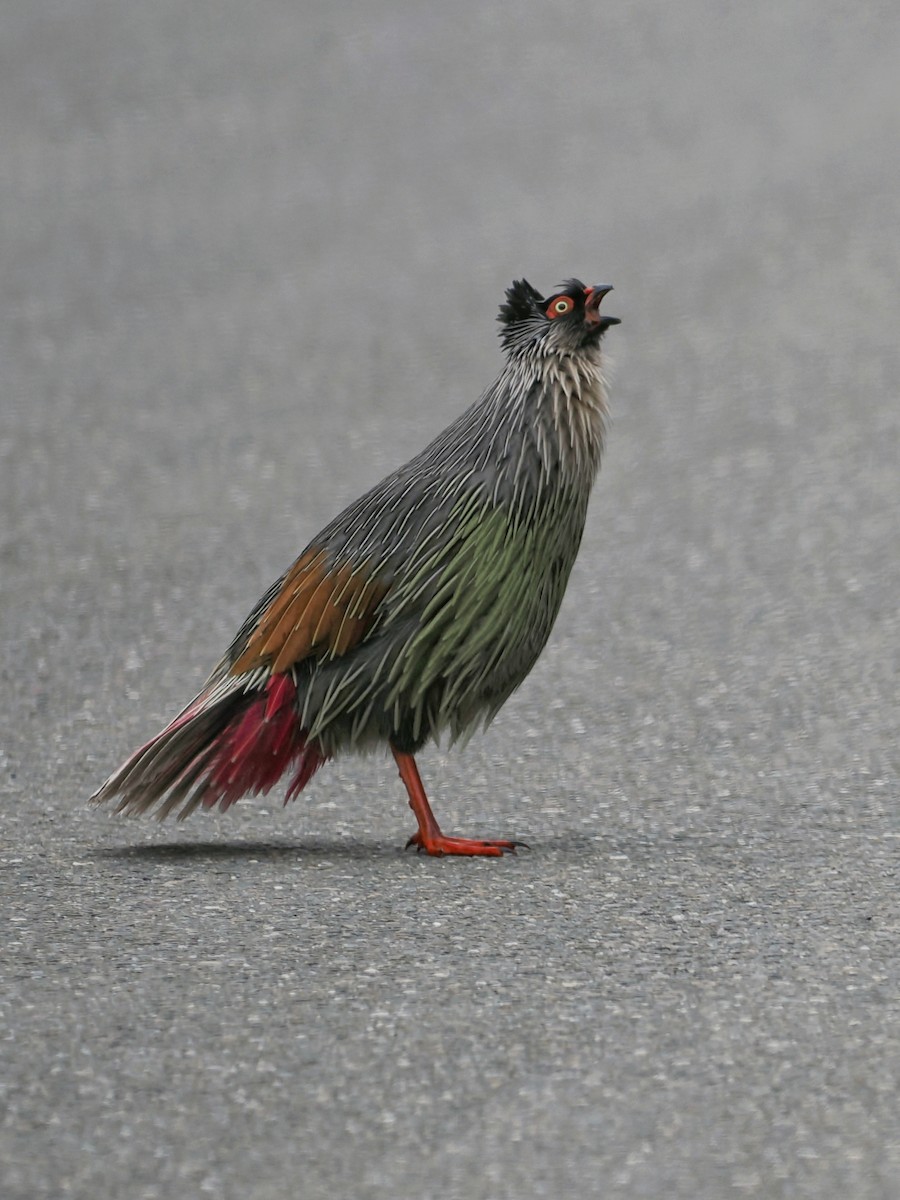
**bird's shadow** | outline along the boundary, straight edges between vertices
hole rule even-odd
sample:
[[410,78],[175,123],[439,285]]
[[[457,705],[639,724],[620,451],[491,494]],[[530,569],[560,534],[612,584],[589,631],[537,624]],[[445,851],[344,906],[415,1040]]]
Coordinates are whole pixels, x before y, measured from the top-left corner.
[[[95,859],[165,864],[184,862],[216,862],[250,860],[282,861],[286,859],[335,860],[366,862],[403,859],[411,861],[432,862],[463,861],[457,857],[433,858],[397,844],[343,840],[312,839],[299,843],[294,842],[258,841],[176,842],[121,845],[95,848],[91,853]],[[520,845],[518,854],[503,857],[523,861],[536,858],[555,857],[559,854],[583,859],[606,853],[610,850],[604,839],[574,833],[570,835],[559,835]]]
[[384,846],[374,843],[342,841],[311,840],[301,843],[240,841],[214,842],[178,842],[147,844],[133,844],[98,848],[93,851],[93,857],[101,859],[164,863],[217,861],[260,860],[276,861],[290,858],[367,860],[394,857],[399,853],[396,847]]

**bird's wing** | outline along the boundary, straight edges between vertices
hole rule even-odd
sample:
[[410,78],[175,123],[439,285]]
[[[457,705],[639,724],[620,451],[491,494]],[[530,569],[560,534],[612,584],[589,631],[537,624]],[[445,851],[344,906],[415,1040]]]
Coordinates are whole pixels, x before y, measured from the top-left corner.
[[380,617],[386,617],[399,637],[400,609],[407,616],[427,601],[430,583],[446,553],[449,534],[469,509],[475,485],[466,475],[466,452],[471,440],[470,427],[478,418],[476,405],[419,455],[353,503],[324,528],[282,578],[274,584],[242,626],[221,666],[232,676],[263,669],[276,674],[287,671],[305,659],[331,660],[345,655],[368,636]]
[[389,585],[375,575],[365,562],[361,564],[337,561],[322,548],[312,544],[270,591],[242,628],[232,647],[230,673],[236,675],[262,668],[275,673],[284,672],[308,657],[339,657],[363,640],[374,623],[378,606],[387,592]]

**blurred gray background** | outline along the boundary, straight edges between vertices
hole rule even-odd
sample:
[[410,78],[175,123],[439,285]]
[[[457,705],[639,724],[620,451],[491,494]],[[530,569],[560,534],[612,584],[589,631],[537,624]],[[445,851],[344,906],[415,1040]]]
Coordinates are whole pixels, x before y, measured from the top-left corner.
[[[3,920],[0,1057],[4,1197],[482,1198],[894,1198],[900,1195],[897,740],[900,307],[900,8],[890,3],[484,3],[6,0],[0,7],[0,880]],[[333,763],[286,812],[277,795],[177,827],[114,819],[84,802],[108,771],[191,697],[256,598],[334,511],[418,448],[481,392],[500,366],[493,318],[509,280],[522,274],[546,290],[569,274],[612,284],[613,425],[582,551],[551,647],[489,732],[462,753],[427,752],[422,770],[446,830],[521,837],[532,849],[504,862],[435,861],[401,851],[413,824],[393,765],[380,758]]]

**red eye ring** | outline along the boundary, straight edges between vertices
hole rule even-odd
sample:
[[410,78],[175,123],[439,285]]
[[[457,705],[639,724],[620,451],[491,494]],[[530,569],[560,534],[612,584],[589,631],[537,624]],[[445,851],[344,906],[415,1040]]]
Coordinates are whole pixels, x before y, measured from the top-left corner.
[[551,302],[546,311],[546,316],[551,319],[567,314],[573,310],[574,306],[574,300],[568,296],[561,296]]

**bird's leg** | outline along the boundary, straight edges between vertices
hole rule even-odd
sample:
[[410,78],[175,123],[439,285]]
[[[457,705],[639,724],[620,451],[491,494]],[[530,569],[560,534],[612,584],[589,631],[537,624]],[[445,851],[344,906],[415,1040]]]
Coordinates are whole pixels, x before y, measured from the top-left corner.
[[508,840],[480,840],[447,836],[442,833],[429,804],[413,755],[399,750],[392,744],[391,749],[409,797],[409,804],[418,822],[418,831],[410,837],[407,846],[414,845],[421,851],[433,856],[451,855],[500,857],[506,851],[515,853],[516,846],[525,844]]

